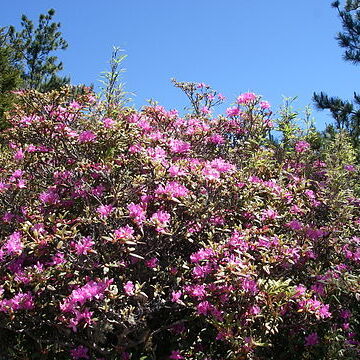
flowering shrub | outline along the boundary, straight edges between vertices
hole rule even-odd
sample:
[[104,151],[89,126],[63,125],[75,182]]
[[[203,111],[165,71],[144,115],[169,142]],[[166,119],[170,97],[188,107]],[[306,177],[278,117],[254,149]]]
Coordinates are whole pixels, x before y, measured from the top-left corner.
[[309,139],[294,139],[290,151],[270,142],[267,137],[272,125],[270,104],[253,93],[242,94],[223,116],[211,117],[211,106],[224,98],[203,84],[178,83],[192,101],[195,111],[185,116],[159,106],[146,106],[140,111],[124,108],[105,114],[101,103],[89,92],[72,99],[67,89],[43,95],[33,91],[20,92],[18,105],[8,118],[13,126],[2,135],[8,146],[1,154],[0,185],[0,245],[1,277],[0,298],[1,338],[0,353],[8,358],[55,359],[318,359],[359,358],[359,302],[360,222],[359,175],[350,146],[342,134],[321,149],[313,150]]

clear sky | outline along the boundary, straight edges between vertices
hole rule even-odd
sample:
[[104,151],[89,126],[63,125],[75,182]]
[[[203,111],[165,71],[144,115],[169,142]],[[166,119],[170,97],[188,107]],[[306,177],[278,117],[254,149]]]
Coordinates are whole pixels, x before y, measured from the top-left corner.
[[[113,45],[126,49],[128,57],[125,63],[126,72],[124,78],[128,90],[136,93],[134,100],[137,107],[145,104],[147,99],[154,99],[167,108],[177,108],[181,110],[187,104],[185,96],[171,85],[170,78],[174,77],[180,81],[204,82],[226,95],[228,106],[242,92],[251,91],[261,94],[277,108],[282,101],[282,96],[299,96],[295,107],[300,109],[311,103],[312,92],[326,91],[328,94],[350,99],[358,81],[358,69],[353,65],[342,60],[342,51],[334,38],[342,27],[336,11],[330,7],[331,0],[178,0],[10,0],[0,0],[0,26],[13,25],[19,28],[21,13],[34,20],[51,8],[56,10],[55,20],[61,22],[63,36],[69,43],[68,49],[58,54],[64,65],[64,74],[71,76],[72,82],[98,85],[98,80],[102,71],[106,70]],[[321,128],[332,121],[328,112],[314,112],[317,126]]]

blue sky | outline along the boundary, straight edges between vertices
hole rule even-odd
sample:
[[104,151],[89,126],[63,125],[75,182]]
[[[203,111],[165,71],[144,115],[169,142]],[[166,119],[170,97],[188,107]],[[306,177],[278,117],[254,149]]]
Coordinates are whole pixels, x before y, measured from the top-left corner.
[[[300,110],[307,104],[312,104],[311,98],[314,91],[325,91],[329,94],[351,99],[355,87],[358,69],[342,60],[342,51],[334,38],[342,26],[335,10],[330,7],[331,0],[224,0],[220,1],[208,0],[131,0],[104,0],[100,1],[88,0],[11,0],[1,7],[0,26],[11,25],[19,26],[21,13],[36,21],[39,14],[53,7],[56,11],[55,20],[61,22],[63,36],[69,43],[68,49],[58,54],[64,65],[64,73],[71,76],[72,82],[99,85],[100,73],[107,69],[112,47],[118,46],[125,50],[128,56],[124,65],[127,71],[124,75],[127,90],[135,93],[134,103],[138,107],[146,104],[146,100],[151,98],[168,108],[183,109],[187,104],[185,96],[171,85],[170,78],[174,77],[181,81],[205,82],[226,96],[228,106],[232,103],[237,95],[248,90],[261,94],[277,109],[282,101],[282,96],[299,96],[294,106]],[[313,111],[319,129],[332,121],[329,113]]]

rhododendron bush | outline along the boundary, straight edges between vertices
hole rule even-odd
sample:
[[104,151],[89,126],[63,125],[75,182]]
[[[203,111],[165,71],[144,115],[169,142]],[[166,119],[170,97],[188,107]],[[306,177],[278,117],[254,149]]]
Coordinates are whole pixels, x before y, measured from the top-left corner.
[[274,125],[269,103],[252,93],[241,94],[222,116],[212,116],[212,107],[224,98],[203,84],[177,84],[188,94],[195,111],[183,116],[157,105],[146,106],[140,111],[128,108],[105,107],[90,91],[74,97],[69,89],[43,94],[32,91],[18,91],[18,104],[8,117],[13,126],[1,135],[5,146],[0,156],[0,259],[1,263],[0,308],[1,356],[10,359],[218,359],[359,359],[359,305],[360,221],[359,176],[351,147],[342,133],[320,148],[305,137],[292,138],[287,144],[270,142],[267,135]]

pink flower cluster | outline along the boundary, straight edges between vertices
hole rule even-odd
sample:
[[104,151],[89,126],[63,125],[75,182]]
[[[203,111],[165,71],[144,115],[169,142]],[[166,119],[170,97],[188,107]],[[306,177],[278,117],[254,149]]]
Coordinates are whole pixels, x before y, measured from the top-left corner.
[[88,282],[83,286],[73,290],[70,295],[66,298],[60,306],[61,311],[66,312],[71,312],[78,307],[83,305],[88,301],[94,299],[92,298],[99,299],[103,297],[105,292],[109,286],[113,282],[113,279],[102,281],[99,282],[93,281]]

